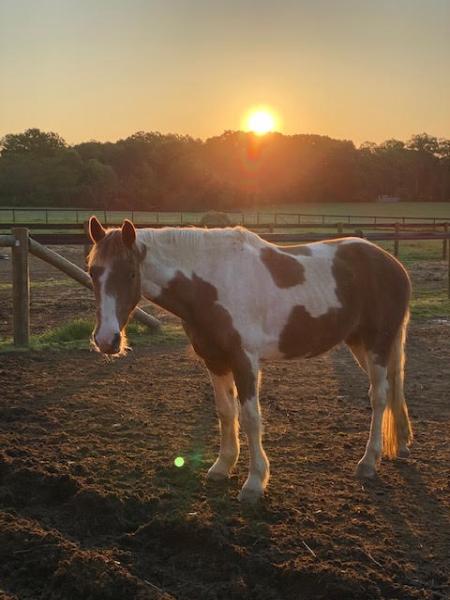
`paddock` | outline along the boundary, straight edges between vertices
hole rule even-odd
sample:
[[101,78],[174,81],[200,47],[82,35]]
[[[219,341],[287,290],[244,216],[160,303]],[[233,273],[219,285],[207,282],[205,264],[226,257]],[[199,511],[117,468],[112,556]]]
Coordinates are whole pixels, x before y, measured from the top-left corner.
[[[241,508],[236,498],[246,474],[246,443],[236,473],[225,487],[205,483],[205,474],[217,452],[218,436],[214,404],[207,375],[201,363],[191,357],[185,339],[139,347],[122,360],[109,363],[87,350],[1,353],[0,382],[0,596],[5,599],[47,597],[206,599],[342,599],[385,598],[443,600],[448,597],[448,540],[450,505],[448,481],[450,408],[448,403],[450,343],[449,320],[427,319],[412,321],[408,341],[406,392],[416,436],[410,461],[385,461],[378,480],[363,484],[352,476],[366,438],[370,415],[366,378],[343,348],[307,362],[275,362],[264,370],[261,400],[266,429],[265,446],[273,467],[268,499],[259,508]],[[79,315],[94,315],[93,294],[36,257],[30,256],[32,332],[38,332]],[[413,284],[446,289],[447,263],[419,264],[412,272]],[[0,287],[1,334],[11,333],[11,287]],[[82,248],[55,248],[76,264],[83,266]],[[11,282],[11,261],[0,261],[1,284]],[[170,323],[170,316],[154,313],[164,323]],[[182,468],[173,465],[176,457],[185,459]]]
[[[139,348],[119,362],[109,363],[86,351],[31,353],[26,360],[19,354],[3,355],[0,375],[3,397],[0,422],[1,472],[0,582],[6,597],[177,598],[320,599],[361,598],[443,599],[447,597],[449,509],[448,466],[450,460],[448,388],[449,327],[412,327],[408,347],[407,394],[416,434],[411,461],[386,462],[377,481],[361,484],[352,474],[364,444],[370,415],[365,376],[356,369],[349,354],[342,349],[306,363],[274,363],[265,370],[261,401],[267,428],[265,443],[274,468],[268,501],[258,509],[241,509],[236,497],[245,476],[246,452],[228,486],[206,484],[205,472],[215,458],[218,435],[210,385],[202,365],[187,354],[186,345]],[[181,469],[173,465],[178,455],[186,461]]]

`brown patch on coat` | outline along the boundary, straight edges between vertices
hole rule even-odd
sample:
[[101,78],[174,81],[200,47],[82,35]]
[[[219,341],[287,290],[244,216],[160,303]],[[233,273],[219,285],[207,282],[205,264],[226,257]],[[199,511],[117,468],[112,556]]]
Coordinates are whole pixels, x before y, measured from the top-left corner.
[[328,350],[344,340],[350,345],[360,345],[377,356],[377,363],[386,367],[393,343],[407,313],[410,294],[410,281],[405,269],[396,259],[378,247],[364,243],[355,242],[338,246],[333,265],[333,274],[336,281],[336,294],[342,306],[330,309],[327,313],[316,318],[310,316],[305,307],[299,305],[294,307],[280,337],[279,348],[286,358],[315,356]]
[[312,317],[303,305],[297,305],[293,307],[287,323],[280,336],[279,348],[286,358],[303,357],[312,357],[322,354],[347,338],[351,333],[357,324],[359,312],[359,296],[354,294],[354,277],[350,268],[339,260],[335,260],[333,272],[337,282],[336,294],[342,306],[338,308],[332,308],[326,313],[318,317]]
[[402,264],[394,257],[382,249],[374,245],[356,242],[342,245],[338,248],[336,257],[350,266],[355,274],[355,280],[359,282],[358,292],[361,297],[361,314],[357,330],[347,340],[349,344],[356,343],[362,344],[366,350],[371,351],[377,358],[377,363],[381,366],[387,366],[392,347],[402,324],[407,316],[411,292],[411,284],[409,276]]
[[163,290],[159,296],[153,300],[157,304],[180,317],[183,321],[183,325],[195,351],[204,361],[209,370],[218,375],[223,375],[232,371],[241,403],[255,395],[255,376],[249,359],[243,349],[240,335],[233,325],[231,316],[227,310],[218,303],[218,295],[216,287],[194,274],[189,278],[179,271]]
[[276,285],[280,288],[288,288],[305,282],[305,278],[303,265],[298,260],[282,251],[274,249],[270,247],[261,248],[260,254],[260,258],[270,273]]

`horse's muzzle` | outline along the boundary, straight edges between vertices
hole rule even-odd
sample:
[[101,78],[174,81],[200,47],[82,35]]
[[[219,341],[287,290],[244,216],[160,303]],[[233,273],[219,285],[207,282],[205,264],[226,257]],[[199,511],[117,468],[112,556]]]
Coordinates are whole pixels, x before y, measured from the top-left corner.
[[121,348],[121,333],[116,333],[112,339],[112,341],[108,343],[98,339],[94,333],[93,339],[95,345],[99,351],[105,354],[111,355],[120,353]]

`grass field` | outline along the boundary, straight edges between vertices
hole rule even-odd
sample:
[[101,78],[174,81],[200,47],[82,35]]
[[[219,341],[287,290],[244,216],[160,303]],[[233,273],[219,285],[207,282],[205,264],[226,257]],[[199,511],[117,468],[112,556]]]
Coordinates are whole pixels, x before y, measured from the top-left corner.
[[[231,223],[253,225],[259,223],[273,223],[276,215],[279,223],[297,223],[297,214],[304,215],[301,222],[336,222],[337,217],[348,222],[355,222],[366,219],[372,221],[375,216],[378,222],[397,220],[433,219],[450,221],[450,203],[422,203],[404,202],[391,204],[377,203],[323,203],[319,204],[305,203],[288,205],[256,207],[252,210],[228,212]],[[50,208],[46,209],[0,208],[0,223],[14,222],[21,223],[82,223],[95,213],[103,223],[119,223],[125,218],[132,218],[136,223],[157,222],[168,225],[183,224],[197,224],[206,212],[179,212],[112,211],[75,209],[62,210]]]

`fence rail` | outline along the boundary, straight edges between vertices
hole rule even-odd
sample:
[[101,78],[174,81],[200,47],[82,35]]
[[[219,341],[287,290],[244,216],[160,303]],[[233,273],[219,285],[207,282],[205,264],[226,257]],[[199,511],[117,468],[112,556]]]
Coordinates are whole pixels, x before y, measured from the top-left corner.
[[[358,237],[362,237],[371,241],[415,241],[435,240],[440,241],[450,239],[450,233],[440,232],[402,232],[398,233],[394,232],[359,232]],[[337,233],[332,235],[321,233],[264,233],[259,236],[267,241],[285,243],[301,243],[312,242],[327,239],[336,239]],[[86,245],[88,239],[84,233],[39,233],[33,234],[33,238],[41,244],[50,245]],[[338,233],[339,237],[354,237],[355,233],[346,234],[344,233]]]
[[[399,221],[381,222],[374,223],[366,221],[358,222],[347,222],[337,221],[321,223],[302,223],[298,224],[288,223],[261,223],[247,226],[253,230],[259,231],[263,230],[280,229],[284,230],[291,229],[312,229],[316,228],[325,229],[333,229],[339,226],[343,229],[384,229],[395,228],[399,226],[404,230],[411,229],[428,229],[433,231],[442,228],[448,227],[450,219],[446,221],[427,222],[421,221],[408,223],[404,223]],[[62,231],[67,230],[84,231],[87,221],[80,223],[41,223],[31,222],[23,223],[19,226],[25,227],[33,231]],[[160,222],[150,222],[140,223],[135,224],[140,228],[146,227],[151,228],[162,228],[168,225]],[[8,230],[18,225],[13,222],[0,223],[0,230]],[[120,226],[121,222],[108,224],[111,226]],[[178,226],[189,227],[192,226],[186,223]]]
[[[321,225],[319,229],[335,229],[333,234],[306,232],[308,233],[300,233],[291,229],[298,229],[290,227],[291,231],[287,233],[274,232],[272,226],[267,233],[256,227],[251,227],[264,239],[275,242],[279,241],[289,243],[295,242],[303,243],[354,235],[374,241],[394,241],[394,255],[398,257],[400,240],[410,241],[431,240],[442,241],[442,256],[445,261],[447,254],[449,234],[449,224],[448,222],[430,225],[421,222],[417,227],[407,224],[391,223],[378,227],[365,223],[350,224],[340,223]],[[49,245],[87,245],[89,241],[86,236],[86,223],[81,234],[81,227],[77,226],[79,232],[62,232],[40,231],[33,233],[33,237],[42,244]],[[301,227],[308,229],[317,228],[314,224]],[[345,229],[351,229],[352,233],[345,233]],[[376,231],[366,231],[371,228]],[[276,228],[284,230],[281,226]]]
[[[116,211],[85,209],[68,209],[4,208],[0,208],[0,227],[8,224],[15,226],[27,226],[32,223],[49,225],[56,224],[82,224],[94,213],[106,225],[119,224],[125,217],[140,225],[144,223],[152,223],[156,225],[198,225],[203,217],[209,211],[140,211],[136,210],[122,211]],[[226,214],[231,224],[255,226],[264,225],[280,226],[284,224],[292,225],[319,224],[326,224],[332,222],[339,222],[353,224],[364,219],[373,225],[385,222],[395,221],[404,224],[422,222],[434,224],[450,221],[450,208],[449,215],[444,217],[427,217],[380,215],[362,215],[307,213],[295,213],[268,211],[221,211],[222,214]]]

